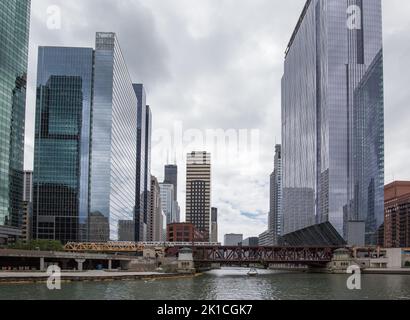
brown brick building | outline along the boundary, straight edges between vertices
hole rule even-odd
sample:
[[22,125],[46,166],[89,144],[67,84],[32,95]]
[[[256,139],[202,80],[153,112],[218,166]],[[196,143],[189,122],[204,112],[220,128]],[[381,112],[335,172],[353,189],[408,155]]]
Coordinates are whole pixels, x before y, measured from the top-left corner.
[[406,182],[402,181],[397,181],[385,186],[385,212],[384,235],[384,247],[389,248],[410,247],[410,181]]
[[189,223],[176,223],[167,225],[167,242],[203,242],[204,238],[201,232],[197,230],[193,224]]

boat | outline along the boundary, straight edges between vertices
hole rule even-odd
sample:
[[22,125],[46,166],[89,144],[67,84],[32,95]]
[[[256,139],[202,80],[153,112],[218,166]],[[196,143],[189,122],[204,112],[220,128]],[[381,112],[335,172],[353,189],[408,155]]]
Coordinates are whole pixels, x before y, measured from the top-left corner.
[[248,276],[257,276],[258,274],[258,273],[257,269],[253,268],[249,270],[251,271],[248,272]]

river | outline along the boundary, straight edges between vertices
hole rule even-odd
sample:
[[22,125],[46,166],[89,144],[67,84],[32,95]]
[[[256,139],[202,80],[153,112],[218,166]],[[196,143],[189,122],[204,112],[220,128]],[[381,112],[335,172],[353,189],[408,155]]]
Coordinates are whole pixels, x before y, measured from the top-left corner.
[[231,269],[215,270],[193,278],[146,281],[79,282],[63,283],[61,290],[49,291],[45,284],[0,284],[0,299],[23,300],[37,299],[44,300],[52,299],[57,300],[89,299],[94,300],[288,300],[303,299],[324,300],[328,299],[335,300],[346,299],[351,300],[374,299],[380,300],[391,299],[400,300],[405,299],[410,301],[410,275],[362,275],[362,289],[353,291],[347,289],[347,275],[294,273],[260,270],[258,276],[254,277],[247,276],[248,269]]

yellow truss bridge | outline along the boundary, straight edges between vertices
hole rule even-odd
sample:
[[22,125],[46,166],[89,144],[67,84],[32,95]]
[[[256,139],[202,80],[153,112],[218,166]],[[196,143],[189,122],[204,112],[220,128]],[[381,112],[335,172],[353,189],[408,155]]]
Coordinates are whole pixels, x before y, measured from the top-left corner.
[[64,250],[68,252],[93,252],[116,253],[121,253],[142,252],[144,249],[144,245],[134,242],[117,242],[95,243],[77,243],[71,242],[64,245]]

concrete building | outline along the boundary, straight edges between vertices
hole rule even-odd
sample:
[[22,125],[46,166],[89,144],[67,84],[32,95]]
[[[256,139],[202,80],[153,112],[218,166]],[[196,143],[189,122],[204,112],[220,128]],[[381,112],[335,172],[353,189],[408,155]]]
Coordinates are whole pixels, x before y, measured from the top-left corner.
[[[282,82],[282,137],[283,197],[284,235],[327,222],[352,246],[358,241],[375,245],[378,231],[383,222],[384,146],[384,131],[382,13],[381,0],[359,0],[345,1],[307,0],[287,47]],[[364,228],[356,226],[359,222],[364,223]]]
[[15,241],[21,236],[21,225],[22,219],[21,215],[23,200],[24,137],[25,133],[25,122],[28,56],[31,1],[10,0],[0,2],[0,23],[1,27],[0,38],[1,42],[0,51],[0,144],[1,151],[0,164],[0,244]]
[[33,190],[33,171],[24,171],[23,182],[24,180],[23,191],[23,196],[22,219],[22,235],[20,239],[26,242],[31,239],[32,219],[32,212]]
[[410,247],[410,181],[397,181],[385,186],[385,211],[384,234],[384,244],[386,248],[403,248]]
[[270,231],[268,230],[259,235],[258,240],[259,245],[262,246],[275,246],[277,243],[277,237],[274,231]]
[[214,243],[218,243],[218,209],[213,207],[212,209],[211,207],[211,239],[210,241]]
[[148,217],[148,224],[147,241],[163,241],[165,240],[163,236],[164,231],[163,223],[164,225],[163,216],[162,206],[161,199],[161,191],[160,186],[156,177],[152,176],[151,177],[150,210]]
[[226,234],[224,237],[224,246],[239,246],[239,245],[243,240],[243,234]]
[[186,187],[186,221],[195,225],[198,230],[203,233],[205,237],[205,241],[210,241],[211,223],[211,205],[211,157],[210,153],[204,152],[192,152],[187,155]]

